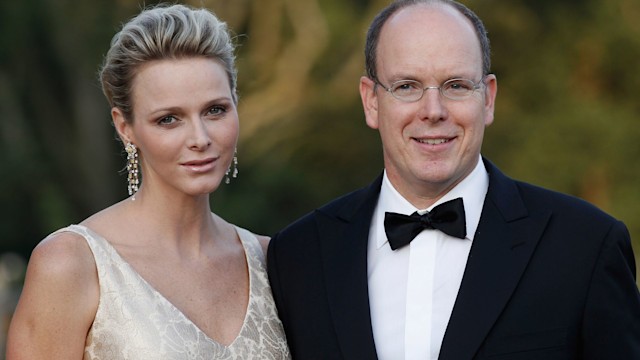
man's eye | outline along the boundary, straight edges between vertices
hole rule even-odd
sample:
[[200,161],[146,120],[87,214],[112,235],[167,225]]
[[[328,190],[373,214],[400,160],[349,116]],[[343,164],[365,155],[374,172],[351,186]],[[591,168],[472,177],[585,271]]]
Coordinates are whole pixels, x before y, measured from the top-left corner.
[[409,82],[407,83],[402,83],[398,84],[394,87],[393,91],[402,92],[400,93],[412,92],[422,90],[418,83]]
[[452,90],[456,91],[460,90],[461,91],[472,90],[474,85],[470,82],[466,81],[454,81],[448,84],[447,83],[447,87]]

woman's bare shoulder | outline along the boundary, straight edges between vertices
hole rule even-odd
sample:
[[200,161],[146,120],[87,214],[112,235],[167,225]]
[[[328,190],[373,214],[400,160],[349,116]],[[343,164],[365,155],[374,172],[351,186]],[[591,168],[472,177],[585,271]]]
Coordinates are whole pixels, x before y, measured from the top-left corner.
[[52,283],[58,284],[67,283],[70,285],[80,280],[90,280],[95,276],[87,276],[96,273],[95,268],[95,264],[91,250],[83,236],[74,232],[68,231],[61,231],[47,237],[43,240],[35,247],[29,260],[28,275]]
[[62,231],[49,236],[43,240],[35,247],[29,260],[22,293],[12,320],[9,332],[7,352],[11,357],[44,358],[52,354],[57,354],[55,358],[71,358],[81,355],[87,333],[95,316],[99,300],[99,287],[95,265],[91,251],[85,239],[80,235],[72,232]]

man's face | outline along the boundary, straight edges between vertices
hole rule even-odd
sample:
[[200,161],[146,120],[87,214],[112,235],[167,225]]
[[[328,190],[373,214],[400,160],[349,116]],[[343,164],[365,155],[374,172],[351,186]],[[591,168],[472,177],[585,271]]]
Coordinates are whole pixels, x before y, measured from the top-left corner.
[[[395,188],[416,207],[423,208],[430,206],[469,174],[478,162],[485,127],[493,122],[494,99],[498,88],[495,76],[489,75],[483,80],[484,84],[469,97],[462,100],[453,100],[443,97],[437,89],[427,89],[420,100],[413,102],[404,102],[395,98],[381,86],[365,76],[361,80],[360,89],[368,126],[379,130],[383,146],[384,161],[387,174]],[[377,80],[386,87],[399,80],[416,80],[426,86],[440,86],[443,82],[455,78],[462,78],[480,82],[483,78],[480,46],[472,25],[466,18],[451,7],[421,4],[402,9],[391,17],[382,28],[377,49]]]

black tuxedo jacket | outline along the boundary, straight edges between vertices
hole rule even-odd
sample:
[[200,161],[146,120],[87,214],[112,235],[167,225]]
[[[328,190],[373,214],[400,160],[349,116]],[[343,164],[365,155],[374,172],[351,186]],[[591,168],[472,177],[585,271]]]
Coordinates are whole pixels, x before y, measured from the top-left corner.
[[[640,359],[640,297],[635,280],[635,265],[628,230],[623,224],[584,201],[509,179],[485,159],[490,179],[489,188],[457,298],[441,347],[439,360],[490,359]],[[269,245],[268,272],[274,297],[294,359],[377,359],[371,326],[367,276],[367,247],[369,227],[382,183],[380,177],[369,186],[347,195],[301,218],[274,236]]]

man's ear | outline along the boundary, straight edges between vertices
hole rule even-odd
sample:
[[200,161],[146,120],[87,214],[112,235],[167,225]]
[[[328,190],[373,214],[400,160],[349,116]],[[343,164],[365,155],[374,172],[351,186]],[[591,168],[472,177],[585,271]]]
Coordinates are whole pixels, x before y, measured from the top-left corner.
[[362,76],[360,80],[359,88],[364,111],[365,115],[366,122],[369,127],[373,129],[378,129],[379,125],[378,120],[378,99],[375,90],[376,83],[372,80],[366,76]]
[[126,118],[120,109],[114,106],[111,110],[111,115],[114,126],[117,132],[119,137],[124,144],[131,143],[135,143],[132,132],[131,127],[132,125],[126,119]]
[[497,92],[497,79],[494,74],[490,74],[486,76],[485,83],[485,97],[484,101],[485,121],[485,126],[488,126],[492,124],[494,119],[495,103]]

